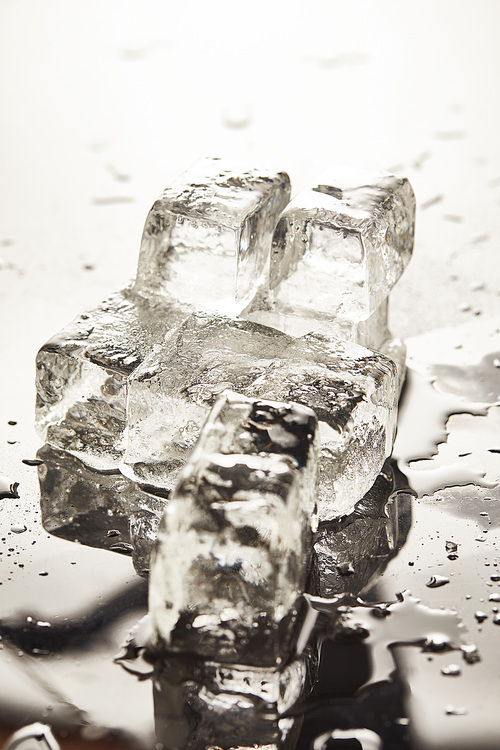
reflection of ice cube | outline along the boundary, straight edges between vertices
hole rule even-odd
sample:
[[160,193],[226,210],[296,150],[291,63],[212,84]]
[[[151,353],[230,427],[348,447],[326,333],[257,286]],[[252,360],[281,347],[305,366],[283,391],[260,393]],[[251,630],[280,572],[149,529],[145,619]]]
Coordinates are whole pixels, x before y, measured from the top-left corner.
[[392,470],[387,469],[387,473],[381,473],[373,485],[351,514],[333,523],[323,525],[315,535],[314,544],[316,583],[315,593],[322,597],[329,598],[347,591],[357,596],[374,575],[384,567],[400,540],[398,536],[398,499],[403,493],[391,495],[394,486]]
[[248,397],[297,402],[313,409],[319,418],[321,446],[320,459],[319,516],[325,519],[348,511],[370,488],[392,448],[396,414],[397,379],[394,364],[383,356],[348,342],[311,335],[296,339],[270,328],[245,321],[213,316],[193,315],[137,370],[130,382],[128,409],[129,427],[124,472],[140,481],[169,488],[174,485],[177,471],[182,466],[217,395],[226,387]]
[[139,575],[147,575],[149,567],[149,555],[153,545],[160,518],[168,501],[143,491],[134,483],[115,470],[106,472],[95,471],[70,454],[45,445],[37,452],[37,456],[42,462],[38,468],[42,522],[44,529],[56,536],[89,546],[132,555],[134,566]]
[[166,189],[153,206],[147,218],[142,240],[136,284],[136,288],[146,294],[161,293],[185,303],[194,303],[201,307],[229,314],[239,311],[250,301],[260,280],[267,276],[272,235],[280,212],[289,200],[290,184],[287,174],[242,167],[216,159],[205,159],[198,162],[179,179]]
[[270,297],[257,299],[245,314],[250,319],[267,324],[294,335],[301,335],[312,330],[341,337],[383,351],[391,347],[396,359],[402,358],[395,342],[390,343],[387,327],[387,296],[409,262],[413,248],[415,201],[409,182],[404,178],[358,170],[337,169],[294,198],[282,213],[274,234],[270,270]]
[[163,340],[166,331],[181,322],[186,313],[179,307],[164,301],[148,301],[128,289],[114,294],[94,308],[76,318],[68,327],[50,339],[38,352],[36,384],[37,388],[36,423],[39,434],[47,443],[63,449],[82,459],[96,469],[105,470],[118,467],[123,451],[123,437],[126,421],[126,380],[157,342]]
[[[303,718],[290,710],[310,694],[317,669],[316,658],[308,652],[279,670],[228,665],[202,660],[193,656],[172,654],[156,665],[154,685],[155,719],[156,736],[163,748],[184,748],[188,750],[205,750],[210,747],[227,748],[274,748],[278,750],[293,750]],[[285,718],[287,711],[293,714]]]
[[315,499],[317,455],[317,421],[313,412],[301,406],[241,398],[236,394],[224,394],[216,404],[170,499],[158,532],[158,543],[151,562],[150,607],[156,632],[169,650],[192,652],[230,662],[274,665],[283,662],[291,647],[298,616],[297,608],[310,568],[312,544],[311,521]]

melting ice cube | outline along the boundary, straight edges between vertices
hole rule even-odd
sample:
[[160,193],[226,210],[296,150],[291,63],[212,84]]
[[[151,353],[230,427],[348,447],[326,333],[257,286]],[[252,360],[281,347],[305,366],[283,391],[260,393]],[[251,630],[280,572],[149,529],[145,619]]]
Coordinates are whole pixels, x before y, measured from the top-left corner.
[[122,471],[137,481],[171,489],[175,483],[177,475],[198,437],[201,426],[218,395],[227,387],[248,397],[297,402],[314,410],[320,421],[320,456],[319,515],[322,520],[347,512],[370,488],[392,448],[396,418],[397,386],[396,367],[386,357],[349,342],[309,335],[296,339],[276,330],[246,321],[217,316],[192,315],[137,369],[129,384],[128,417],[128,443]]
[[[304,590],[311,563],[312,545],[311,519],[315,501],[318,438],[316,418],[312,410],[293,404],[247,399],[234,394],[224,394],[214,407],[169,502],[158,531],[158,543],[151,561],[150,586],[150,607],[153,624],[161,642],[170,650],[191,652],[229,662],[262,665],[280,664],[290,650],[297,621],[299,600]],[[291,439],[285,448],[282,433],[273,441],[273,428],[286,434]]]

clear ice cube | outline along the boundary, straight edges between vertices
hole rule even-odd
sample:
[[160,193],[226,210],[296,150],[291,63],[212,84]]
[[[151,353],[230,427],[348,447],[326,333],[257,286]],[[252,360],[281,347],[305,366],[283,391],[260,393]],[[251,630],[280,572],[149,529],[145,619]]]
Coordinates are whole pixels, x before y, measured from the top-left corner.
[[170,328],[179,324],[188,313],[180,306],[172,304],[165,300],[147,300],[127,289],[114,294],[92,309],[76,318],[69,326],[54,336],[39,350],[36,360],[36,427],[41,438],[47,443],[75,455],[97,470],[117,469],[123,455],[126,420],[126,384],[128,378]]
[[314,512],[318,445],[317,420],[312,410],[295,404],[249,399],[230,393],[222,396],[215,405],[172,494],[159,528],[157,545],[151,560],[150,589],[150,609],[154,628],[160,643],[170,650],[188,652],[235,663],[275,665],[281,663],[290,651],[297,624],[299,602],[305,587],[311,562],[312,538],[312,517]]
[[127,447],[122,471],[137,481],[167,488],[174,487],[177,473],[198,438],[201,426],[219,394],[227,388],[251,398],[296,402],[315,410],[320,422],[320,450],[319,519],[324,520],[349,511],[372,485],[392,447],[395,425],[398,387],[396,368],[388,358],[353,343],[310,334],[297,339],[271,328],[246,321],[217,316],[195,314],[187,319],[137,370],[129,383]]
[[249,319],[269,325],[296,336],[312,331],[351,340],[394,357],[397,362],[404,361],[404,347],[390,336],[387,325],[387,300],[389,293],[409,262],[413,248],[415,201],[411,186],[407,179],[385,174],[338,167],[292,199],[281,215],[274,234],[270,268],[269,295],[263,293],[257,297],[244,314]]
[[146,294],[158,293],[180,301],[225,314],[236,314],[250,302],[259,283],[267,277],[272,237],[278,217],[290,198],[290,181],[287,173],[244,167],[213,158],[199,161],[168,188],[154,204],[147,218],[142,240],[135,288]]
[[45,344],[37,354],[37,394],[36,417],[37,430],[44,441],[73,454],[100,471],[117,468],[123,455],[123,438],[126,421],[126,381],[154,346],[193,309],[230,310],[234,313],[250,300],[261,277],[267,276],[272,233],[279,214],[289,198],[289,177],[285,174],[233,166],[216,158],[201,161],[163,193],[149,213],[143,235],[135,288],[118,292],[81,316]]

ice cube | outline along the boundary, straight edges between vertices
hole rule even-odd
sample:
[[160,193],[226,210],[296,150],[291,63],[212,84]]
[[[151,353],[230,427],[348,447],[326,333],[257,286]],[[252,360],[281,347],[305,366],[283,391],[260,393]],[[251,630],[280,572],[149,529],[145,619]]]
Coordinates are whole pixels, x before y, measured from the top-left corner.
[[227,388],[251,398],[296,402],[314,410],[320,421],[320,455],[319,518],[324,520],[349,511],[372,485],[392,447],[394,435],[398,386],[395,366],[388,358],[352,343],[315,335],[307,335],[297,339],[276,330],[250,322],[218,316],[195,314],[187,319],[135,372],[129,383],[127,448],[122,471],[137,481],[168,488],[173,488],[179,470],[197,440],[201,426],[219,394]]
[[407,179],[349,168],[336,168],[292,199],[281,215],[274,234],[270,268],[269,295],[260,294],[244,314],[249,319],[268,324],[293,335],[301,335],[312,331],[351,340],[379,351],[391,351],[397,361],[405,358],[398,342],[392,341],[387,326],[387,300],[389,293],[409,262],[413,248],[415,201],[411,186]]
[[250,300],[261,277],[267,276],[272,233],[278,216],[289,197],[289,179],[287,174],[233,167],[217,159],[207,159],[200,162],[163,194],[150,211],[143,234],[137,277],[134,288],[118,292],[77,319],[43,346],[37,356],[37,396],[36,421],[38,432],[43,440],[80,458],[93,468],[104,470],[116,468],[122,459],[127,379],[153,347],[193,309],[218,310],[222,308],[235,312]]
[[205,750],[210,747],[225,748],[241,748],[250,747],[265,750],[294,750],[302,717],[292,709],[309,695],[315,680],[318,665],[315,656],[309,651],[278,670],[219,664],[184,654],[172,654],[156,664],[154,684],[155,724],[157,738],[165,750],[182,747],[186,750]]
[[115,469],[119,464],[124,450],[124,431],[126,423],[126,380],[157,343],[163,339],[167,330],[178,325],[187,314],[181,307],[164,300],[149,301],[127,289],[112,295],[94,308],[76,318],[68,327],[50,339],[38,352],[36,362],[36,424],[39,435],[45,442],[79,457],[92,467],[99,470]]
[[157,545],[151,560],[150,607],[153,625],[161,643],[170,650],[190,652],[235,663],[276,665],[283,662],[291,648],[298,617],[298,604],[305,587],[311,561],[312,539],[312,518],[314,514],[318,442],[316,417],[311,410],[298,405],[247,399],[231,392],[219,398],[202,430],[197,444],[172,494],[159,528]]
[[169,187],[154,204],[147,218],[142,240],[135,288],[146,294],[161,294],[184,303],[197,303],[201,308],[234,315],[249,303],[261,281],[268,275],[271,240],[278,216],[290,198],[290,180],[286,173],[245,167],[218,159],[202,159]]

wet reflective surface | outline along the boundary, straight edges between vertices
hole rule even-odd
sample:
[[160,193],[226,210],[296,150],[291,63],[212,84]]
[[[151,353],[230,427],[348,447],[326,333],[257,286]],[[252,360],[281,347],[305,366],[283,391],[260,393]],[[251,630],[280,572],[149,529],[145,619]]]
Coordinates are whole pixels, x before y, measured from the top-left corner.
[[[187,656],[159,654],[150,649],[147,610],[148,557],[166,498],[156,496],[112,472],[102,474],[47,446],[35,451],[19,440],[10,475],[2,479],[2,569],[0,634],[2,671],[0,718],[5,725],[14,727],[41,720],[51,724],[60,742],[71,736],[118,738],[122,745],[146,748],[154,746],[200,748],[232,739],[238,746],[331,747],[432,748],[459,747],[464,737],[477,748],[493,748],[500,733],[496,660],[500,630],[499,502],[496,406],[493,387],[474,385],[472,373],[456,364],[449,392],[440,367],[420,366],[414,356],[406,398],[418,376],[443,388],[438,398],[462,397],[448,412],[467,412],[443,421],[447,442],[424,452],[421,436],[433,443],[433,423],[418,425],[405,404],[400,414],[398,445],[408,445],[405,455],[432,463],[439,459],[454,478],[443,449],[466,434],[454,419],[476,420],[480,431],[467,437],[474,450],[456,459],[473,458],[489,487],[472,484],[433,490],[434,474],[418,498],[404,475],[412,460],[388,463],[371,490],[349,516],[321,525],[315,537],[316,563],[310,578],[308,598],[297,637],[299,652],[279,673],[250,667],[223,665]],[[444,409],[433,409],[434,425],[441,420]],[[488,389],[489,403],[475,401]],[[456,382],[470,384],[457,395]],[[410,356],[419,347],[409,341]],[[478,377],[484,385],[484,370],[478,369]],[[493,363],[497,356],[482,359]]]

